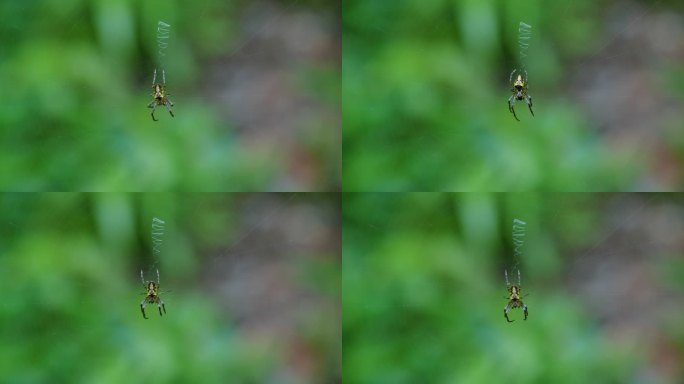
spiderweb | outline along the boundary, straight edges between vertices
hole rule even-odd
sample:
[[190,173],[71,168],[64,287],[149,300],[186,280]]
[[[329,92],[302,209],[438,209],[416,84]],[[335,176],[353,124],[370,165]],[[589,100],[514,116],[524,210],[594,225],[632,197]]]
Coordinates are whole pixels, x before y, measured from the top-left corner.
[[523,69],[525,67],[525,63],[527,56],[527,51],[529,47],[532,34],[532,26],[522,21],[519,23],[518,32],[519,58],[520,64]]
[[162,237],[164,234],[165,226],[165,222],[158,218],[154,217],[152,221],[151,228],[152,250],[153,257],[157,262],[159,256],[161,252],[161,246],[163,241]]
[[153,217],[151,225],[151,237],[152,257],[153,263],[151,267],[147,271],[148,274],[153,273],[156,268],[158,270],[159,261],[160,263],[161,248],[163,241],[163,236],[165,232],[165,221],[156,217]]
[[170,39],[170,31],[171,25],[166,23],[162,21],[158,21],[157,26],[157,33],[156,38],[158,49],[158,56],[160,59],[166,55],[165,51],[169,44],[168,40]]
[[157,44],[157,64],[155,70],[155,76],[157,72],[157,68],[160,69],[160,74],[162,78],[162,83],[165,83],[165,60],[166,52],[165,52],[169,45],[170,33],[171,25],[161,20],[157,22],[156,40]]
[[525,240],[524,238],[526,234],[526,227],[527,223],[517,218],[514,218],[512,228],[513,257],[512,275],[517,269],[519,273],[519,269],[520,259],[523,253],[522,250]]

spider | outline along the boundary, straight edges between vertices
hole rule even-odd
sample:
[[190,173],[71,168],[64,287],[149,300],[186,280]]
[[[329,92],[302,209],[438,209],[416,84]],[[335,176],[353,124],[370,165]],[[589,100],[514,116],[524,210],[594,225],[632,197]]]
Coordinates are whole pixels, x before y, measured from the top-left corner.
[[147,292],[143,292],[146,296],[140,304],[142,314],[145,319],[148,319],[145,314],[145,308],[148,303],[156,303],[159,310],[160,316],[162,316],[162,308],[165,314],[166,313],[164,303],[161,299],[159,295],[159,283],[160,279],[159,275],[159,271],[157,270],[158,279],[156,283],[153,281],[149,281],[145,282],[142,269],[140,272],[142,282]]
[[528,78],[526,69],[524,72],[524,76],[519,72],[514,82],[513,80],[513,75],[519,70],[515,69],[510,73],[509,81],[512,86],[511,90],[513,94],[508,100],[508,104],[509,110],[514,116],[517,121],[520,121],[517,116],[514,110],[514,107],[516,100],[525,100],[533,117],[534,115],[532,108],[532,97],[528,93]]
[[507,297],[509,300],[507,304],[504,308],[504,316],[508,322],[514,322],[514,320],[510,320],[508,317],[509,310],[512,308],[516,308],[521,307],[524,313],[524,320],[526,320],[528,316],[528,312],[527,307],[522,300],[520,280],[520,271],[518,270],[518,285],[510,285],[508,279],[507,272],[505,269],[505,275],[507,288],[509,293],[509,297]]
[[162,77],[163,81],[161,84],[156,82],[156,70],[155,68],[153,78],[153,83],[152,87],[154,100],[149,104],[148,103],[148,108],[152,108],[151,116],[154,121],[158,121],[154,115],[155,110],[158,105],[164,105],[173,118],[175,117],[173,113],[171,108],[174,104],[168,97],[169,93],[166,93],[165,80],[165,72],[166,71],[162,70]]

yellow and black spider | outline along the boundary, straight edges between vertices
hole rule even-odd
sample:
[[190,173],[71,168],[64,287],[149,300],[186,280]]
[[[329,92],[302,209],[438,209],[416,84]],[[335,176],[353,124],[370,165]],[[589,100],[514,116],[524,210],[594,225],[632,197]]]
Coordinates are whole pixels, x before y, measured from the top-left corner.
[[152,87],[153,91],[153,96],[154,100],[149,104],[148,103],[148,108],[152,108],[151,116],[154,121],[158,121],[154,115],[155,110],[158,105],[164,105],[173,118],[175,117],[173,113],[171,108],[175,104],[167,97],[171,94],[166,93],[165,80],[165,72],[166,71],[162,70],[162,83],[156,83],[156,70],[155,68],[153,78],[153,83]]
[[[514,107],[516,100],[524,100],[527,104],[533,117],[534,115],[532,108],[532,99],[528,92],[528,78],[526,70],[524,72],[524,77],[516,68],[510,73],[509,81],[512,86],[511,91],[513,92],[512,96],[508,100],[509,111],[512,113],[517,121],[521,121],[517,117],[515,112]],[[519,72],[514,82],[513,77],[516,72]]]
[[521,290],[521,285],[520,270],[518,270],[518,285],[510,285],[507,274],[507,271],[505,270],[506,283],[509,294],[508,298],[509,300],[507,304],[504,308],[504,316],[508,322],[515,322],[509,319],[508,314],[511,308],[515,308],[522,307],[524,314],[524,320],[526,320],[528,316],[528,311],[527,306],[523,303],[522,299]]
[[157,304],[159,311],[161,317],[162,315],[162,308],[165,314],[166,313],[164,303],[161,299],[159,295],[159,283],[160,279],[159,275],[159,271],[157,270],[158,279],[156,283],[153,281],[149,281],[145,282],[142,269],[140,272],[143,285],[145,288],[146,292],[143,292],[146,296],[140,304],[142,314],[145,319],[148,319],[145,314],[145,308],[148,303],[153,304]]

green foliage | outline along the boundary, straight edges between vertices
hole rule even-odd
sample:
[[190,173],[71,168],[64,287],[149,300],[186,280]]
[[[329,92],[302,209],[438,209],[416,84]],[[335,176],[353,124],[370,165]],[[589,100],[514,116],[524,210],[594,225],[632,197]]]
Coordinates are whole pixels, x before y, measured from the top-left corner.
[[[307,204],[307,214],[319,215],[337,201],[335,196],[275,196],[256,201],[275,205],[254,223],[253,214],[242,205],[259,198],[255,195],[181,194],[21,194],[1,196],[0,209],[3,219],[0,225],[0,288],[3,298],[0,308],[0,381],[4,383],[171,383],[217,383],[312,382],[335,382],[340,376],[339,311],[340,283],[339,257],[316,251],[302,256],[274,239],[261,239],[256,231],[262,225],[287,228],[299,238],[305,237],[295,229],[303,227],[280,221],[282,211]],[[270,285],[279,287],[277,293],[307,292],[294,306],[281,304],[267,310],[286,320],[290,331],[275,335],[258,315],[240,315],[239,309],[224,302],[227,292],[244,287],[235,280],[259,282],[259,293],[233,291],[233,295],[270,300]],[[146,279],[155,279],[157,266],[161,274],[161,289],[167,312],[162,318],[153,305],[147,307],[148,321],[142,317],[138,303],[143,299],[139,268],[147,269]],[[160,259],[151,260],[150,213],[163,217],[167,223]],[[246,271],[222,267],[231,263],[260,265],[268,270],[285,264],[293,274],[289,281]],[[279,252],[243,248],[246,243],[279,248]],[[243,247],[240,255],[235,255],[235,246]],[[302,359],[307,360],[306,370],[300,364]]]
[[[343,14],[344,52],[343,56],[344,188],[349,191],[512,191],[542,190],[561,191],[632,190],[640,179],[650,179],[650,156],[658,158],[655,148],[635,148],[631,154],[590,123],[580,105],[588,105],[577,101],[581,84],[572,83],[588,70],[585,59],[601,55],[607,44],[618,39],[620,34],[602,25],[599,3],[584,0],[570,2],[429,0],[372,1],[351,0],[344,3]],[[516,111],[522,122],[517,122],[508,111],[507,100],[510,96],[509,72],[519,66],[518,24],[521,20],[533,26],[526,61],[536,117],[532,117],[524,104],[518,104]],[[643,12],[635,12],[634,20],[620,32],[646,21],[641,17],[656,9],[646,4]],[[665,146],[672,141],[666,134],[657,137]],[[650,126],[644,125],[642,135],[653,135]],[[681,145],[671,149],[681,157]],[[624,4],[611,2],[622,10]],[[581,64],[572,69],[570,63]]]
[[[23,2],[4,2],[0,6],[3,22],[0,31],[0,81],[3,91],[0,113],[0,162],[3,166],[0,181],[2,190],[25,191],[204,191],[333,190],[339,185],[339,151],[329,151],[331,147],[339,147],[339,138],[325,121],[289,122],[284,117],[280,123],[307,126],[299,131],[285,133],[297,139],[279,141],[265,134],[257,140],[245,137],[245,127],[226,113],[227,101],[223,95],[228,87],[249,86],[250,82],[227,82],[232,73],[254,63],[226,65],[255,41],[254,31],[268,31],[287,14],[313,7],[312,12],[323,15],[327,12],[314,3],[272,10],[260,19],[244,17],[247,11],[260,12],[259,6],[214,0],[195,2],[159,0],[137,2],[40,0]],[[309,71],[317,73],[317,84],[292,84],[281,96],[320,101],[312,111],[336,109],[340,74],[337,66],[298,57],[280,76],[296,78]],[[153,122],[146,106],[151,100],[152,72],[160,64],[166,68],[168,90],[175,105],[173,118],[162,108],[156,112],[160,122]],[[161,61],[158,55],[156,31],[158,19],[171,24],[170,43]],[[304,177],[296,172],[302,161],[312,171]],[[265,116],[274,112],[265,108],[259,111]],[[305,145],[293,146],[301,140]]]
[[[641,363],[637,354],[610,341],[581,306],[578,293],[562,287],[565,260],[560,256],[585,245],[587,235],[597,231],[599,222],[591,211],[602,202],[602,196],[566,194],[412,194],[346,194],[344,199],[343,300],[343,346],[345,381],[356,383],[569,383],[587,382],[625,383]],[[512,265],[511,227],[513,218],[525,219],[528,225],[521,263],[523,291],[530,315],[526,322],[519,308],[511,312],[512,324],[503,318],[506,290],[503,269]]]

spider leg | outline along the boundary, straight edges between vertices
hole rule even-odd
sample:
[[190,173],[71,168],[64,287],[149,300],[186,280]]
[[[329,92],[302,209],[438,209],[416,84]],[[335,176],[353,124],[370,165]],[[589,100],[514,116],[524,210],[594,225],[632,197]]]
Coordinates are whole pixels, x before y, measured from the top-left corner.
[[526,305],[525,304],[521,302],[524,313],[524,320],[526,320],[528,316],[528,310]]
[[506,319],[509,323],[512,322],[514,322],[514,320],[510,320],[508,317],[508,313],[510,309],[510,301],[504,308],[504,315]]
[[156,82],[156,69],[155,67],[153,76],[153,80],[152,84],[154,85]]
[[152,102],[150,106],[147,107],[152,108],[151,116],[152,116],[153,121],[159,121],[155,118],[154,113],[156,109],[156,103],[154,102]]
[[520,121],[517,117],[516,113],[515,113],[514,109],[515,99],[513,94],[508,100],[509,111],[513,114],[515,119],[518,121]]
[[144,287],[145,285],[145,280],[144,282],[143,272],[141,268],[140,272],[141,280]]
[[154,300],[157,305],[160,315],[161,317],[162,315],[162,307],[164,307],[164,313],[166,313],[163,301],[161,299],[158,295]]
[[514,68],[509,77],[509,83],[512,83],[512,79],[515,72],[516,72],[516,68],[515,70]]
[[173,113],[171,108],[173,105],[173,104],[170,99],[167,98],[167,103],[165,104],[168,111],[172,117],[175,117]]
[[[507,274],[507,270],[505,270],[505,278],[507,287],[510,286]],[[509,111],[510,109],[510,103],[509,105]]]
[[146,298],[141,302],[140,306],[142,314],[145,319],[148,319],[145,314],[145,313],[144,309],[147,304],[147,298]]
[[534,116],[534,114],[532,108],[532,97],[528,95],[527,96],[526,101],[528,105],[530,111],[533,116]]

